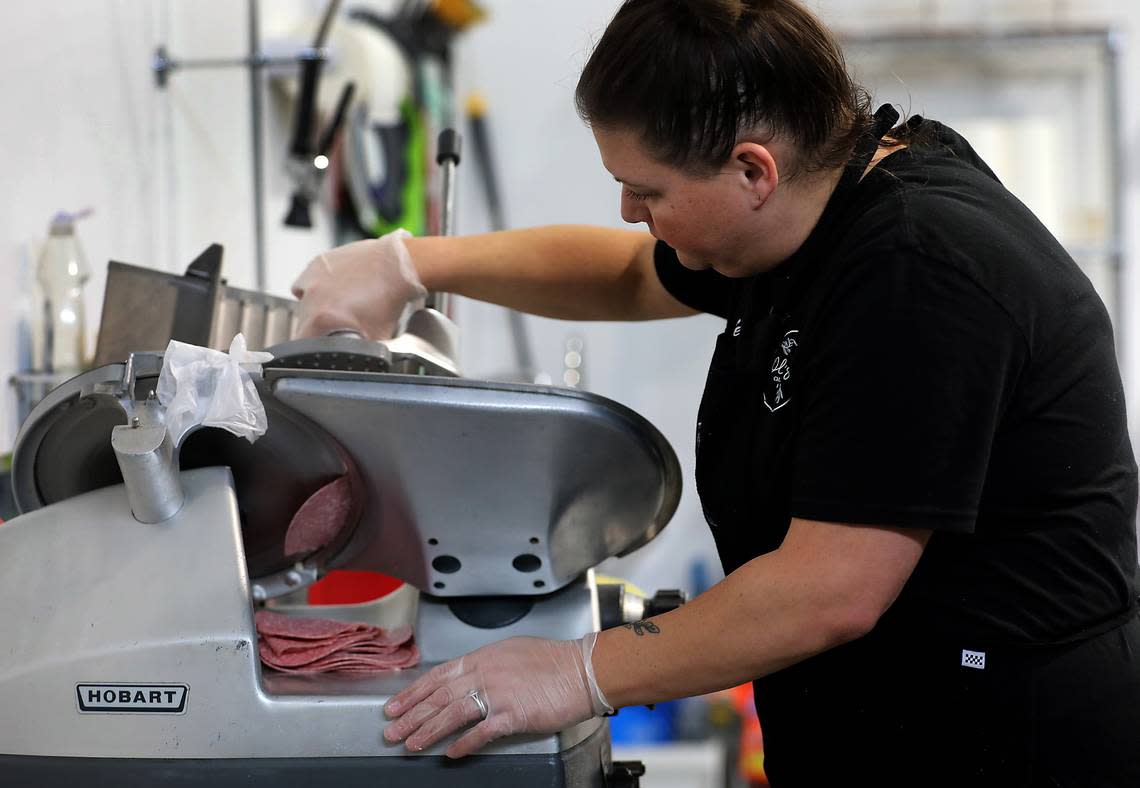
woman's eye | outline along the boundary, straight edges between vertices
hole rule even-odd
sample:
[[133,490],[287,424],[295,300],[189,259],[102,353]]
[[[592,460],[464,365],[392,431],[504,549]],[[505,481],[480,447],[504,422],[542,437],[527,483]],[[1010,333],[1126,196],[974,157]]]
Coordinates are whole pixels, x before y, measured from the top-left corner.
[[647,199],[651,195],[636,192],[628,188],[624,189],[625,196],[632,200],[639,201],[643,201]]

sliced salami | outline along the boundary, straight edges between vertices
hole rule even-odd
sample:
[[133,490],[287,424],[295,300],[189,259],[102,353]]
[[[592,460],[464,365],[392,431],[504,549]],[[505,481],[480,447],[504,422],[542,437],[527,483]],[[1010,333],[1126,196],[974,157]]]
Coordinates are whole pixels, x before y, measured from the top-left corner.
[[320,488],[307,499],[295,513],[286,532],[284,547],[286,556],[313,552],[330,543],[347,524],[353,508],[352,488],[347,477],[342,476]]
[[388,655],[370,657],[365,655],[347,655],[335,658],[329,657],[310,664],[295,667],[269,665],[280,672],[299,674],[311,673],[338,672],[357,674],[366,674],[412,667],[419,663],[420,655],[414,644],[395,653]]
[[398,626],[387,630],[362,623],[288,616],[263,609],[255,617],[259,636],[258,655],[266,666],[285,673],[307,673],[338,672],[361,674],[411,667],[419,663],[420,656],[409,626]]
[[352,632],[360,632],[376,628],[361,622],[346,622],[329,619],[309,618],[290,616],[266,610],[258,610],[255,616],[257,630],[260,635],[273,635],[294,640],[321,640],[341,634]]

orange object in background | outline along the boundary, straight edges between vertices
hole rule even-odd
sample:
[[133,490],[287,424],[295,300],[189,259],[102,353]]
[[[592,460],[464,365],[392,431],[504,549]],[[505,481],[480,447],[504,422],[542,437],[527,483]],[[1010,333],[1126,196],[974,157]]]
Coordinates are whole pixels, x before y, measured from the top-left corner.
[[759,720],[755,709],[753,685],[748,683],[729,690],[734,705],[741,720],[739,772],[752,786],[765,786],[769,785],[764,769],[764,755],[763,738]]
[[314,605],[334,605],[366,603],[385,596],[403,585],[402,581],[396,578],[375,572],[354,570],[336,570],[329,573],[323,578],[310,586],[308,590],[308,603]]

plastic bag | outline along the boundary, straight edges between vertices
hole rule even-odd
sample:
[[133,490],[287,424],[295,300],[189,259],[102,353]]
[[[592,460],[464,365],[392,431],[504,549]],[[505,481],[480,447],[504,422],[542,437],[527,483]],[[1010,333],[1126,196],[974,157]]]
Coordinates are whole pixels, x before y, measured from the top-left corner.
[[171,438],[177,442],[195,425],[221,428],[253,442],[267,430],[267,420],[265,410],[251,376],[241,365],[265,363],[273,358],[271,353],[247,351],[245,337],[239,333],[234,337],[228,353],[171,340],[166,350],[157,388],[157,398],[165,410],[165,423]]

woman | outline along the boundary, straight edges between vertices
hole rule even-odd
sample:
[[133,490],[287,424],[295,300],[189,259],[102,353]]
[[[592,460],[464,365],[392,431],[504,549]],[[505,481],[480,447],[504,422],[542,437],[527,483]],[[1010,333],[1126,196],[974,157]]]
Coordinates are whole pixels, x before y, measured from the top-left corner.
[[577,87],[578,108],[595,135],[604,165],[622,185],[622,218],[647,225],[652,235],[596,228],[550,227],[455,239],[390,237],[349,245],[318,258],[297,283],[308,334],[346,326],[383,338],[401,309],[426,286],[557,318],[644,320],[710,312],[724,317],[697,420],[697,487],[726,572],[725,580],[676,611],[578,641],[506,640],[436,668],[389,702],[387,737],[417,751],[475,722],[447,751],[462,756],[505,734],[556,731],[610,709],[695,695],[754,680],[772,785],[1140,785],[1140,626],[1136,606],[1136,478],[1109,318],[1087,279],[1040,223],[1006,190],[960,135],[919,117],[900,125],[890,107],[871,115],[829,32],[795,0],[625,0],[593,53]]

